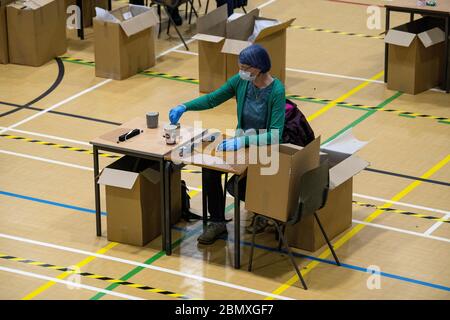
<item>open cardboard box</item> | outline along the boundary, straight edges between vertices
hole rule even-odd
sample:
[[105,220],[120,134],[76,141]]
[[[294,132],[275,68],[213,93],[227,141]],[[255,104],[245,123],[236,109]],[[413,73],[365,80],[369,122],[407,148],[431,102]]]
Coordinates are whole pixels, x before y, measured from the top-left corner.
[[10,63],[34,66],[40,66],[54,58],[65,53],[67,49],[66,28],[66,14],[63,0],[31,0],[29,1],[18,1],[10,3],[7,7],[7,27],[8,39],[9,61]]
[[202,17],[199,17],[197,24],[197,34],[192,37],[198,40],[200,92],[208,93],[217,89],[229,78],[238,72],[238,56],[241,51],[253,43],[258,43],[267,49],[271,58],[272,65],[271,74],[279,79],[284,83],[285,79],[286,57],[286,30],[292,23],[296,19],[291,19],[287,21],[268,27],[260,31],[254,41],[248,41],[249,37],[253,34],[255,22],[259,20],[274,20],[259,17],[259,9],[255,9],[246,14],[238,16],[232,20],[228,20],[227,10],[226,6],[222,6]]
[[[139,246],[143,246],[160,235],[162,226],[161,213],[161,191],[159,167],[157,163],[148,160],[125,156],[104,168],[100,175],[98,183],[105,186],[107,215],[107,240]],[[177,223],[181,216],[181,172],[178,168],[171,173],[171,224]]]
[[132,5],[128,5],[106,13],[102,16],[96,16],[94,19],[94,36],[95,50],[96,72],[96,77],[110,78],[119,80],[127,78],[136,74],[154,65],[156,60],[155,49],[155,37],[154,26],[158,24],[159,20],[154,8]]
[[445,34],[442,30],[441,22],[437,18],[425,17],[394,28],[388,31],[384,41],[389,44],[388,67],[388,82],[387,87],[391,90],[396,90],[411,94],[416,94],[432,88],[442,83],[444,76],[443,64],[444,60],[444,50]]

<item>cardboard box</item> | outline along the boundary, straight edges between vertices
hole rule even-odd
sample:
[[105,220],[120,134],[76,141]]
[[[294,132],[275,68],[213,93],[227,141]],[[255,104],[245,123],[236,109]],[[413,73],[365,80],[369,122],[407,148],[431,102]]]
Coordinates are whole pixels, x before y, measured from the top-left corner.
[[3,64],[8,64],[9,62],[8,40],[7,36],[7,32],[6,5],[14,1],[15,0],[0,0],[0,63]]
[[249,165],[247,171],[247,176],[246,197],[245,206],[246,210],[267,216],[283,222],[287,221],[294,211],[298,204],[300,178],[306,172],[315,168],[319,165],[319,159],[320,137],[319,137],[304,148],[290,144],[283,144],[279,146],[279,167],[277,173],[272,175],[261,175],[261,169],[268,166],[258,163]]
[[[160,181],[159,164],[152,161],[125,156],[108,166],[102,171],[98,183],[105,186],[107,215],[107,240],[139,246],[143,246],[161,234],[161,224]],[[175,223],[181,218],[181,170],[175,170],[171,176],[171,222]]]
[[63,1],[53,0],[31,0],[29,1],[13,2],[7,6],[7,25],[8,35],[9,57],[10,63],[34,66],[40,66],[54,58],[65,53],[67,49],[66,28],[66,17],[64,5]]
[[154,27],[159,21],[155,9],[141,6],[129,5],[110,12],[109,20],[102,20],[98,17],[94,18],[94,32],[96,71],[96,77],[110,78],[118,80],[124,79],[134,75],[154,65],[156,60],[155,49],[155,36]]
[[[356,140],[353,136],[350,130],[328,143],[321,147],[321,151],[320,162],[328,160],[330,167],[330,188],[327,201],[324,207],[317,212],[318,216],[329,238],[332,239],[350,227],[352,222],[352,189],[353,177],[369,165],[369,163],[353,154],[361,149],[367,143]],[[288,226],[286,232],[289,244],[294,247],[309,251],[316,251],[326,243],[314,216],[303,217],[295,226]]]
[[[99,7],[107,10],[108,8],[108,0],[83,0],[82,4],[83,6],[83,23],[84,29],[93,25],[93,19],[95,16],[95,7]],[[66,10],[69,6],[73,5],[76,5],[76,0],[65,0],[65,6]]]
[[273,20],[259,17],[259,9],[255,9],[246,14],[240,15],[235,15],[235,19],[229,20],[226,6],[222,6],[202,17],[199,17],[197,24],[197,34],[192,37],[198,40],[200,92],[208,93],[217,89],[229,78],[238,72],[238,56],[241,51],[253,43],[259,44],[267,49],[271,58],[272,66],[270,73],[279,79],[284,83],[285,79],[286,59],[286,30],[292,23],[296,19],[292,19],[263,29],[253,41],[247,41],[253,33],[256,21]]
[[411,94],[416,94],[432,88],[442,83],[444,74],[443,70],[445,34],[439,26],[440,21],[431,17],[426,17],[389,30],[385,38],[385,42],[389,44],[388,67],[388,80],[387,87],[391,90],[396,90]]

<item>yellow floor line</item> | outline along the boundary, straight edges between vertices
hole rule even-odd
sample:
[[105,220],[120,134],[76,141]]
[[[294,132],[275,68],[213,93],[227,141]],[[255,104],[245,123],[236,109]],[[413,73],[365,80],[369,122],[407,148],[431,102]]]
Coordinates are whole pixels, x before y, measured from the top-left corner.
[[[336,241],[333,245],[334,249],[337,249],[347,242],[367,225],[362,224],[358,224]],[[395,195],[390,201],[399,201],[423,182],[416,180],[409,185],[404,189]],[[430,177],[436,172],[447,164],[450,160],[450,153],[442,160],[435,165],[424,174],[420,177],[425,179]],[[271,293],[278,295],[282,293],[292,286],[296,282],[299,280],[297,275],[295,275],[282,285]],[[302,269],[301,273],[303,277],[307,274],[321,262],[315,260],[309,263],[306,267]],[[370,222],[372,221],[385,211],[378,209],[368,216],[363,222]],[[317,257],[321,259],[326,259],[331,253],[329,249],[327,249]],[[392,206],[392,203],[389,202],[384,204],[381,208],[388,208]],[[265,300],[271,300],[274,298],[266,297]]]
[[[23,296],[22,300],[30,300],[34,298],[45,291],[53,286],[56,282],[50,281],[48,281],[48,282],[38,288],[24,297]],[[117,245],[119,243],[113,242],[112,242],[107,245],[96,252],[98,254],[103,254],[105,253]],[[94,256],[90,256],[75,265],[77,266],[76,267],[80,268],[84,266],[92,261],[97,257]],[[59,279],[63,279],[67,277],[68,276],[74,274],[71,272],[64,272],[62,273],[55,278]]]
[[384,75],[384,71],[382,71],[366,81],[357,86],[338,98],[332,101],[316,112],[308,117],[307,118],[308,121],[311,121],[322,115],[322,114],[326,112],[337,105],[339,103],[344,101],[364,88],[368,85],[374,80],[376,80]]

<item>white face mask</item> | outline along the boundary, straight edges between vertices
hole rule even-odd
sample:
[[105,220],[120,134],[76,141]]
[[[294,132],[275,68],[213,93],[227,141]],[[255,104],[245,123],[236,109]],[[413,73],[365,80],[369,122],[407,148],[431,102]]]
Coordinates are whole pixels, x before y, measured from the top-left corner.
[[248,81],[254,81],[256,79],[256,75],[252,75],[251,73],[247,71],[239,70],[239,74],[242,79]]

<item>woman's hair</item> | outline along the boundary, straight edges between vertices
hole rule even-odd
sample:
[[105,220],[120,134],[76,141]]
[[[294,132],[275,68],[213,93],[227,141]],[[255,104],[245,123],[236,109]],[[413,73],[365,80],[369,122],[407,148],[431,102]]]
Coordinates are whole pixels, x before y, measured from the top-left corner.
[[260,69],[262,73],[268,72],[271,68],[271,62],[270,57],[266,49],[261,46],[257,44],[254,44],[242,50],[239,56],[239,62],[242,64],[248,65],[255,68]]

